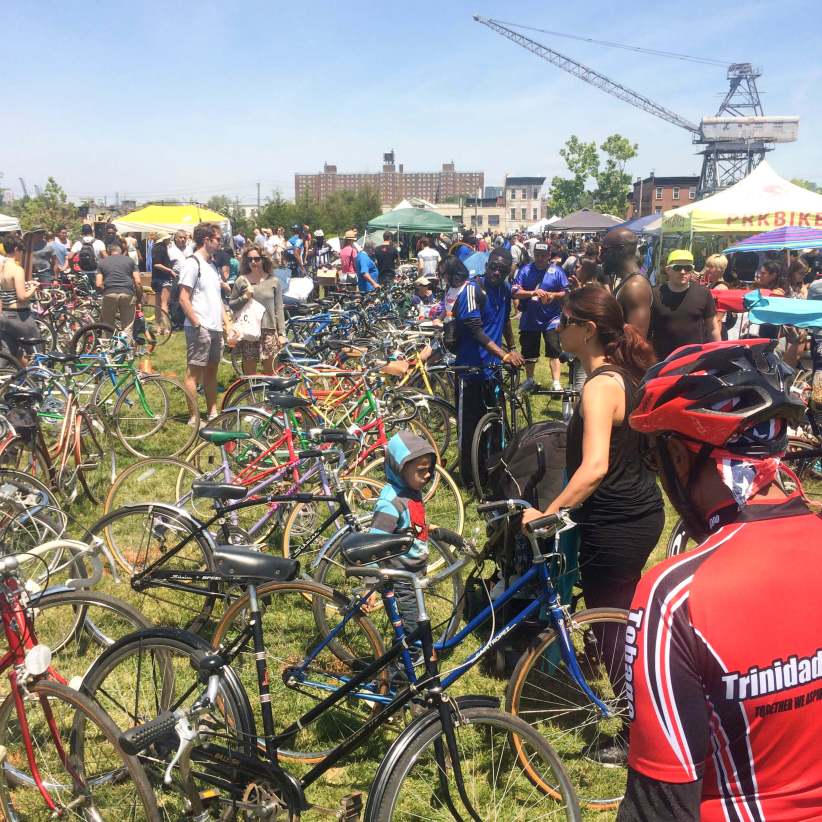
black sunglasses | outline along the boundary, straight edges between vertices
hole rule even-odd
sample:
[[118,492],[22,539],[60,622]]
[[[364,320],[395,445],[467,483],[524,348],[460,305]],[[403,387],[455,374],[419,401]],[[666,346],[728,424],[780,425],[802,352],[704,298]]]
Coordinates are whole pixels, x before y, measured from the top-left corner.
[[689,264],[675,264],[670,267],[674,270],[679,272],[683,271],[688,272],[694,272],[694,266]]
[[565,328],[571,325],[584,325],[587,321],[571,317],[565,313],[561,313],[559,320],[559,328]]
[[488,270],[491,271],[503,274],[507,274],[510,270],[509,267],[503,264],[493,264],[488,266]]
[[260,256],[250,257],[251,256],[247,257],[247,259],[252,262],[259,261],[262,259]]

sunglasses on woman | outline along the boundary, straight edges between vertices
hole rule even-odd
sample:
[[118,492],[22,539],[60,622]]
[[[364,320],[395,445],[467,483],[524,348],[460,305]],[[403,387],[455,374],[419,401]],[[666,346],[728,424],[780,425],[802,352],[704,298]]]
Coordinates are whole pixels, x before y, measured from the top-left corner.
[[257,262],[261,261],[261,257],[257,256],[255,257],[248,257],[247,259],[251,262]]
[[571,325],[584,325],[587,321],[578,319],[570,316],[564,313],[561,313],[559,319],[559,328],[564,329]]

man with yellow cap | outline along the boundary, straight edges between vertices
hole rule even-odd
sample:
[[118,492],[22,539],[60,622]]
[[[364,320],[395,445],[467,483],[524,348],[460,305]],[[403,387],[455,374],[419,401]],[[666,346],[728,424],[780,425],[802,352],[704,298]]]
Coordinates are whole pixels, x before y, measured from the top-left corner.
[[708,288],[692,280],[694,269],[694,259],[690,250],[678,249],[670,252],[665,270],[668,281],[654,288],[649,337],[654,347],[657,358],[662,361],[673,351],[682,345],[718,341],[721,337],[714,321],[716,310],[714,298]]

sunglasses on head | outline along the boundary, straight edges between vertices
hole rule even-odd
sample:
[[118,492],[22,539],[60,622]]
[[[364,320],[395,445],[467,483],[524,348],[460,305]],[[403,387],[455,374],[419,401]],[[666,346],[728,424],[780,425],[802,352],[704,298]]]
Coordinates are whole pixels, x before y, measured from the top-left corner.
[[693,272],[695,267],[691,264],[675,264],[671,266],[673,270],[681,272],[683,271],[688,272]]

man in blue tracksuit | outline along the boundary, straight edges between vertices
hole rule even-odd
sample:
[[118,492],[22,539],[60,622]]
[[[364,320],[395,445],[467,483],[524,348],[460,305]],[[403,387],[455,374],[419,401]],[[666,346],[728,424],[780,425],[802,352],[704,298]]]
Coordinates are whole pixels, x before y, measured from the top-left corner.
[[[495,248],[488,256],[484,275],[468,281],[457,296],[453,310],[454,319],[457,324],[456,366],[472,366],[482,370],[475,373],[457,372],[457,406],[461,472],[464,487],[469,488],[473,485],[471,462],[471,449],[474,432],[480,419],[487,411],[487,404],[493,401],[495,379],[492,367],[503,362],[519,368],[524,360],[515,349],[510,320],[511,288],[507,281],[513,262],[511,252],[502,248]],[[503,336],[510,350],[505,353],[501,347]]]
[[536,364],[540,354],[541,340],[545,342],[545,352],[549,360],[554,390],[561,390],[560,376],[561,372],[559,358],[562,352],[557,331],[563,298],[568,290],[568,279],[562,267],[552,261],[550,246],[542,241],[534,244],[534,261],[521,267],[517,273],[512,286],[512,297],[519,300],[520,316],[520,346],[525,362],[526,380],[523,386],[524,390],[535,388],[534,375]]

